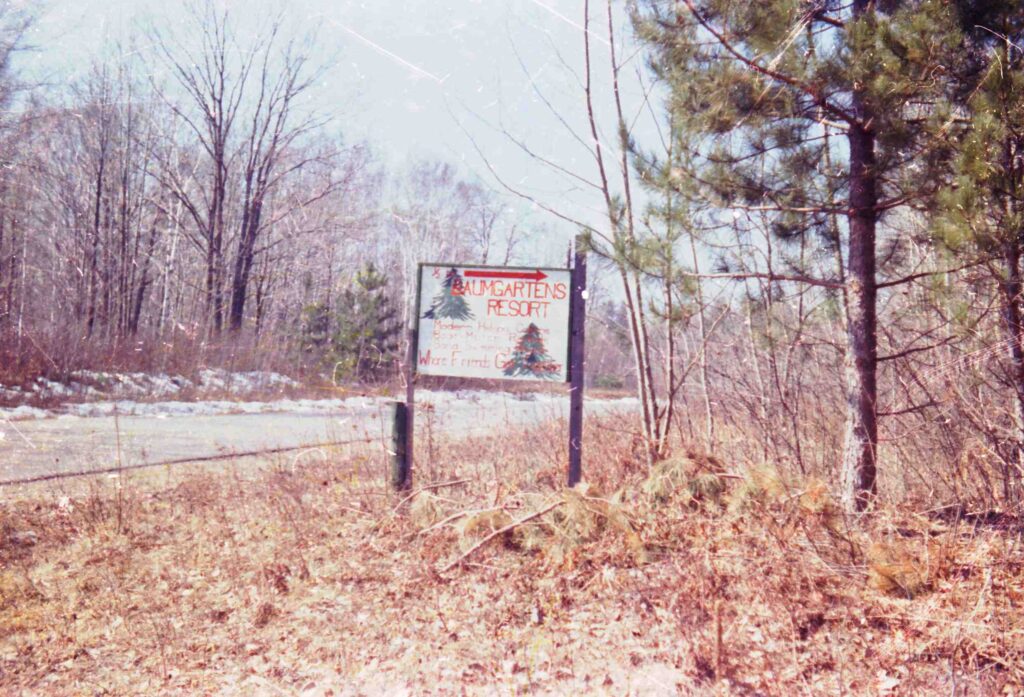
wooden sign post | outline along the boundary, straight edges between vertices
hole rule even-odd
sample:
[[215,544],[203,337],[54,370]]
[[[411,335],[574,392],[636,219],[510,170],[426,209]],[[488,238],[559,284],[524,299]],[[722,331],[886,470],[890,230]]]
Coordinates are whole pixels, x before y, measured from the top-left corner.
[[581,478],[582,415],[584,384],[584,340],[586,273],[586,256],[577,250],[573,269],[525,267],[497,267],[423,263],[419,267],[414,326],[409,329],[404,374],[406,385],[406,402],[395,404],[391,482],[397,490],[411,487],[414,437],[414,387],[416,374],[490,379],[570,382],[569,449],[568,486],[574,486]]

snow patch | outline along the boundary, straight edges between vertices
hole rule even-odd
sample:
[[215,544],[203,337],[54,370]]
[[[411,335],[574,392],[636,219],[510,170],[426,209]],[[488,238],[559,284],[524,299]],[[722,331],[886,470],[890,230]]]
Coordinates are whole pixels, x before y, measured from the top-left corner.
[[[139,416],[163,418],[236,414],[284,413],[317,416],[375,410],[381,409],[394,398],[386,397],[354,396],[343,399],[283,399],[271,401],[233,401],[225,400],[140,402],[132,400],[114,400],[72,404],[66,404],[56,410],[47,410],[26,406],[5,409],[0,407],[0,420],[20,420],[54,418],[86,418],[118,416]],[[443,407],[448,411],[470,411],[500,413],[503,409],[528,410],[542,413],[549,410],[564,411],[568,406],[568,397],[562,394],[489,392],[480,390],[463,390],[452,392],[423,390],[416,393],[417,404]],[[632,408],[639,405],[636,397],[612,400],[591,400],[623,408]]]
[[19,386],[7,387],[0,386],[0,399],[9,400],[13,401],[23,399],[25,394]]
[[277,373],[260,371],[238,372],[233,372],[217,369],[203,369],[199,375],[199,383],[202,388],[226,390],[232,393],[245,393],[263,389],[299,386],[297,382],[287,377]]
[[0,409],[0,420],[13,421],[40,419],[52,417],[54,413],[46,410],[25,405],[8,409]]
[[271,390],[299,386],[298,382],[278,373],[261,371],[233,372],[217,369],[206,369],[200,372],[198,383],[179,375],[136,373],[115,373],[100,371],[81,370],[71,373],[66,382],[57,382],[44,377],[37,378],[26,390],[18,386],[0,386],[0,399],[11,402],[25,401],[29,397],[48,400],[56,399],[69,400],[124,400],[175,397],[188,390],[225,392],[232,395],[243,395],[263,390]]

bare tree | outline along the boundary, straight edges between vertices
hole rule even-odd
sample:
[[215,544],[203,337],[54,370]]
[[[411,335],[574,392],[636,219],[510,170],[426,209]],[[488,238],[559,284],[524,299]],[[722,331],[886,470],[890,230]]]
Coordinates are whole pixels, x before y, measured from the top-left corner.
[[[318,77],[320,71],[309,69],[308,54],[302,53],[292,41],[283,48],[280,67],[273,67],[272,55],[279,28],[275,23],[263,52],[255,90],[257,94],[248,132],[243,147],[241,218],[232,277],[229,325],[234,332],[241,329],[258,238],[265,228],[264,209],[268,196],[282,179],[299,171],[326,156],[312,149],[301,150],[299,140],[324,126],[325,120],[309,114],[296,117],[296,101]],[[326,185],[311,192],[300,205],[304,206],[329,194],[335,183],[328,181]]]
[[[160,175],[164,184],[182,204],[196,226],[196,231],[190,237],[205,255],[205,299],[210,331],[215,335],[221,331],[224,318],[225,249],[230,170],[233,163],[231,139],[245,95],[250,75],[259,55],[266,50],[268,38],[258,38],[245,50],[239,45],[230,23],[228,10],[218,11],[210,0],[189,5],[184,31],[176,35],[169,35],[155,28],[152,32],[154,43],[174,82],[181,91],[183,99],[156,85],[158,93],[170,109],[195,137],[206,160],[203,170],[204,185],[190,188],[171,165],[160,168]],[[198,46],[189,46],[186,36],[198,37]]]
[[24,274],[26,240],[23,232],[19,233],[18,218],[12,209],[17,201],[17,185],[13,168],[18,158],[18,120],[10,118],[6,112],[23,87],[12,69],[12,62],[16,54],[23,49],[25,36],[32,23],[32,16],[10,4],[0,5],[0,108],[6,110],[0,120],[0,286],[0,339],[6,329],[17,323],[19,329],[18,336],[20,342],[20,319],[16,320],[18,278]]

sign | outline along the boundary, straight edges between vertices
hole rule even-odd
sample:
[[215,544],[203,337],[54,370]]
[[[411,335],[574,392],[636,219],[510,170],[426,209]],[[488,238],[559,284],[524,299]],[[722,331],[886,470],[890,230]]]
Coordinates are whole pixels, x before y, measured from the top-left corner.
[[419,269],[417,349],[415,359],[415,372],[426,375],[518,380],[567,381],[570,341],[571,271],[567,269],[467,266],[440,264],[421,264]]

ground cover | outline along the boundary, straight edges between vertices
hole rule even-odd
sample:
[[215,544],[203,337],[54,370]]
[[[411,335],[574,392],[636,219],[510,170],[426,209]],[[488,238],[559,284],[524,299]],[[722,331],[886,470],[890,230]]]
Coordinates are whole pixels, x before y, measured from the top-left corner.
[[1017,521],[1005,515],[884,506],[862,520],[842,517],[822,482],[786,476],[770,466],[726,462],[680,446],[676,457],[649,470],[638,458],[626,421],[611,416],[588,423],[585,487],[563,489],[563,424],[557,422],[487,437],[423,442],[414,490],[400,496],[385,489],[386,454],[378,448],[307,452],[266,462],[164,470],[0,491],[0,692],[7,694],[765,694],[1019,694],[1024,671],[1024,553]]

